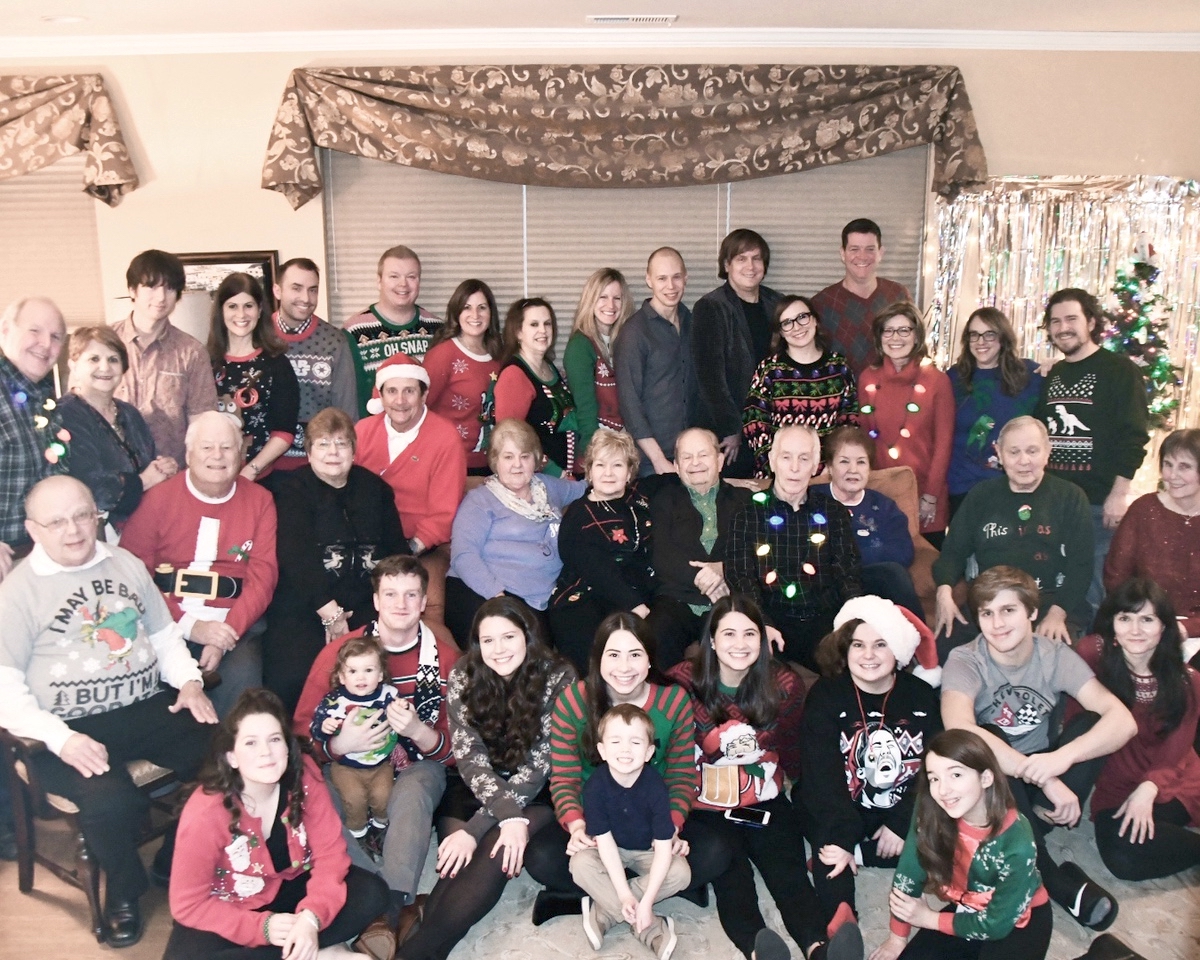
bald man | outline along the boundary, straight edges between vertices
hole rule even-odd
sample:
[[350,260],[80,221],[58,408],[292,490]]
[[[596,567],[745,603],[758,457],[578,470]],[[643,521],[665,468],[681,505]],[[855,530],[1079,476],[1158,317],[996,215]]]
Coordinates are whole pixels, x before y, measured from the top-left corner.
[[27,558],[0,585],[0,727],[15,735],[43,741],[48,749],[32,759],[44,788],[73,801],[80,809],[81,829],[106,878],[104,938],[111,947],[126,947],[138,942],[143,928],[138,901],[148,886],[137,843],[149,800],[134,785],[124,764],[142,758],[172,769],[185,781],[193,777],[204,755],[216,713],[202,688],[201,672],[144,565],[128,551],[97,542],[98,512],[88,487],[73,478],[58,475],[38,482],[24,502],[26,530],[35,544]]
[[50,300],[32,296],[10,304],[0,318],[0,492],[0,580],[10,572],[14,560],[28,554],[33,544],[25,529],[23,500],[31,488],[43,477],[64,472],[68,446],[54,400],[53,370],[65,341],[66,329],[62,314]]
[[187,470],[149,490],[125,527],[121,544],[141,559],[149,569],[203,669],[221,674],[222,684],[212,692],[219,715],[225,716],[243,689],[262,685],[261,634],[266,626],[262,620],[278,579],[275,506],[271,495],[260,486],[239,476],[244,462],[241,427],[226,414],[211,411],[197,416],[188,427],[185,440]]

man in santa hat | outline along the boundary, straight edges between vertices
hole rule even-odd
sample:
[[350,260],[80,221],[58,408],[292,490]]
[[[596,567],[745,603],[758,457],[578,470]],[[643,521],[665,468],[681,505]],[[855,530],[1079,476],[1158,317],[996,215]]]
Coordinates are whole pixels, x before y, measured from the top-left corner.
[[374,391],[366,406],[370,416],[358,422],[355,462],[382,477],[392,486],[405,537],[414,555],[421,556],[450,541],[452,521],[465,490],[466,455],[456,429],[450,422],[427,409],[425,399],[430,383],[429,373],[406,354],[395,353],[376,370]]

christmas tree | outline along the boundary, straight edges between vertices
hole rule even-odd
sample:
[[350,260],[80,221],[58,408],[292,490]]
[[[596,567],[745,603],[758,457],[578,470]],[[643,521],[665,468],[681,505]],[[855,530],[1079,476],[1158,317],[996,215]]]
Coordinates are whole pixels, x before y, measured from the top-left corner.
[[1142,369],[1145,378],[1150,426],[1154,429],[1172,429],[1175,413],[1179,405],[1180,368],[1172,364],[1166,336],[1170,309],[1166,299],[1156,288],[1160,270],[1156,265],[1154,247],[1143,241],[1139,242],[1134,260],[1128,268],[1118,268],[1113,290],[1118,306],[1108,312],[1109,323],[1105,332],[1105,348],[1127,356]]

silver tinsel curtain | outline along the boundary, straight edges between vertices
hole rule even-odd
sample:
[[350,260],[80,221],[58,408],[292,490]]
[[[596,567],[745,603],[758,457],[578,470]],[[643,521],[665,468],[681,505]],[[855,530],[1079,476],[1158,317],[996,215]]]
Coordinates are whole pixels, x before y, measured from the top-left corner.
[[1139,242],[1152,244],[1160,271],[1159,288],[1171,306],[1169,332],[1172,360],[1184,369],[1178,427],[1200,425],[1200,375],[1195,368],[1200,337],[1200,184],[1163,177],[991,178],[982,192],[961,194],[952,201],[939,200],[937,272],[928,320],[937,345],[935,357],[943,368],[957,358],[961,330],[974,308],[993,305],[1011,317],[1024,355],[1041,360],[1054,356],[1041,327],[1045,299],[1057,289],[1074,285],[1094,292],[1108,307],[1116,304],[1111,292],[1117,269],[1131,262]]

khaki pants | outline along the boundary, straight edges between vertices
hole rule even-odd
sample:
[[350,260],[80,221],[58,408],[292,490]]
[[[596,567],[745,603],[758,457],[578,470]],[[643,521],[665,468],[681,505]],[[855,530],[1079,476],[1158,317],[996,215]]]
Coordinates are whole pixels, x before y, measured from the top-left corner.
[[[612,881],[596,848],[585,848],[570,857],[571,878],[594,900],[597,921],[602,932],[623,921],[621,904]],[[639,875],[628,882],[633,895],[640,901],[645,889],[646,876],[650,871],[653,860],[653,850],[646,851],[618,848],[622,864]],[[687,888],[691,878],[690,868],[685,858],[672,855],[671,864],[655,899],[656,903],[668,898]],[[666,927],[659,919],[634,936],[648,946]]]
[[334,762],[327,767],[329,780],[341,799],[343,816],[346,827],[355,834],[366,829],[369,815],[373,814],[376,820],[386,823],[388,803],[395,775],[391,762],[385,761],[371,768],[354,767]]

